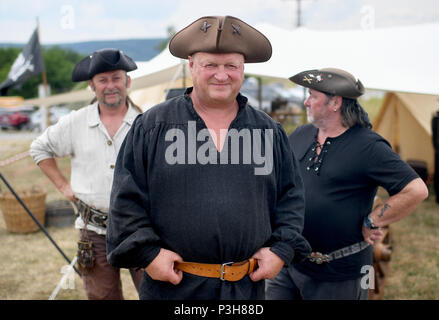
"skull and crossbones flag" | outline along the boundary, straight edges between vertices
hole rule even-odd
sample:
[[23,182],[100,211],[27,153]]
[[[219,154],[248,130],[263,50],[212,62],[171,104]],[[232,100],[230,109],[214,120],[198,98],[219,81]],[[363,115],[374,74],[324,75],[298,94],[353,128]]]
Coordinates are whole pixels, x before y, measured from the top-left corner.
[[18,87],[23,83],[30,77],[41,73],[45,71],[45,66],[39,42],[38,29],[35,29],[28,43],[27,43],[14,62],[10,70],[6,79],[0,85],[0,89],[2,93],[7,91],[10,88],[14,88]]

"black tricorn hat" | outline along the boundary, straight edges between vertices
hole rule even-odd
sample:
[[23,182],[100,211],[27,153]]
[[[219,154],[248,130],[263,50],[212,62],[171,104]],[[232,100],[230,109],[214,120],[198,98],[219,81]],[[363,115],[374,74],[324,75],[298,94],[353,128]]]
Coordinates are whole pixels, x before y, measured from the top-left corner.
[[100,73],[109,71],[120,70],[131,71],[137,69],[137,66],[133,60],[122,52],[121,50],[112,48],[107,48],[96,51],[91,55],[86,57],[79,62],[75,67],[72,73],[72,81],[75,82],[84,81],[92,79],[94,75]]
[[175,56],[184,59],[197,52],[222,53],[239,53],[243,54],[246,63],[260,62],[264,62],[270,59],[272,54],[272,48],[269,40],[260,32],[243,21],[237,18],[229,16],[206,16],[198,19],[174,35],[170,41],[169,46],[170,53]]
[[301,72],[289,78],[292,82],[308,88],[338,96],[355,99],[362,95],[366,91],[360,80],[358,80],[351,74],[343,70],[334,68],[323,68],[321,69],[310,70]]

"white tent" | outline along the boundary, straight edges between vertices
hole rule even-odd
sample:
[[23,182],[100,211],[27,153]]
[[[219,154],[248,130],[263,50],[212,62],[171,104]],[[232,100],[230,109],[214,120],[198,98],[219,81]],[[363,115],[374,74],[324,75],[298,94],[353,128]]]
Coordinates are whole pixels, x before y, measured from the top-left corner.
[[360,79],[366,88],[391,91],[439,94],[439,82],[437,78],[439,71],[439,43],[436,39],[439,34],[439,23],[403,27],[397,27],[381,29],[363,30],[329,31],[315,31],[302,28],[291,31],[284,30],[268,25],[261,25],[256,27],[270,39],[273,47],[273,56],[268,62],[261,64],[246,64],[246,72],[250,74],[287,78],[299,72],[309,69],[316,69],[324,67],[336,67],[344,69],[350,72]]
[[[439,23],[413,26],[366,30],[329,31],[315,31],[302,28],[289,31],[265,24],[255,26],[271,41],[273,49],[273,56],[267,63],[246,64],[245,71],[247,75],[285,79],[303,70],[327,67],[337,67],[349,71],[359,78],[366,88],[390,91],[439,94],[439,64],[437,60],[439,56],[439,42],[435,40],[439,32]],[[181,77],[182,63],[180,59],[173,57],[166,48],[162,53],[147,62],[139,63],[139,69],[130,73],[132,80],[131,96],[145,96],[134,92],[162,84],[161,90],[165,91],[163,84],[168,88],[176,85],[172,82]],[[49,105],[68,102],[89,100],[93,95],[88,89],[39,99],[24,100],[24,104]],[[135,101],[145,109],[151,105],[159,102],[164,99],[166,92],[162,92],[161,98],[157,101]]]

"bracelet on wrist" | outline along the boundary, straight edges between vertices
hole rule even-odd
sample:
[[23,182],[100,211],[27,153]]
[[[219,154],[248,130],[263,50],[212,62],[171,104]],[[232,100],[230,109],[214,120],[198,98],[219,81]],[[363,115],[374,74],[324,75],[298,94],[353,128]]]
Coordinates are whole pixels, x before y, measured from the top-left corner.
[[378,229],[379,227],[375,225],[373,220],[369,214],[364,220],[364,224],[366,228],[374,230],[372,229]]

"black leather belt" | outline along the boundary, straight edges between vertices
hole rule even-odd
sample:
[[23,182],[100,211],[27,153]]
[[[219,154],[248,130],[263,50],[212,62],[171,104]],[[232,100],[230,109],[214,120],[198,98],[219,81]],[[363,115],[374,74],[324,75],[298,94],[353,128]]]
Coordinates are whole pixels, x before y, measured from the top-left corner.
[[362,241],[354,244],[332,252],[327,254],[323,254],[319,252],[312,252],[308,257],[309,260],[317,264],[321,264],[325,262],[330,262],[334,260],[352,255],[357,253],[363,250],[369,246],[370,244],[364,241]]
[[90,206],[80,200],[78,200],[75,204],[77,210],[77,214],[81,216],[81,217],[84,221],[85,225],[89,223],[93,225],[102,228],[106,228],[107,227],[106,222],[108,218],[108,213],[101,211]]

